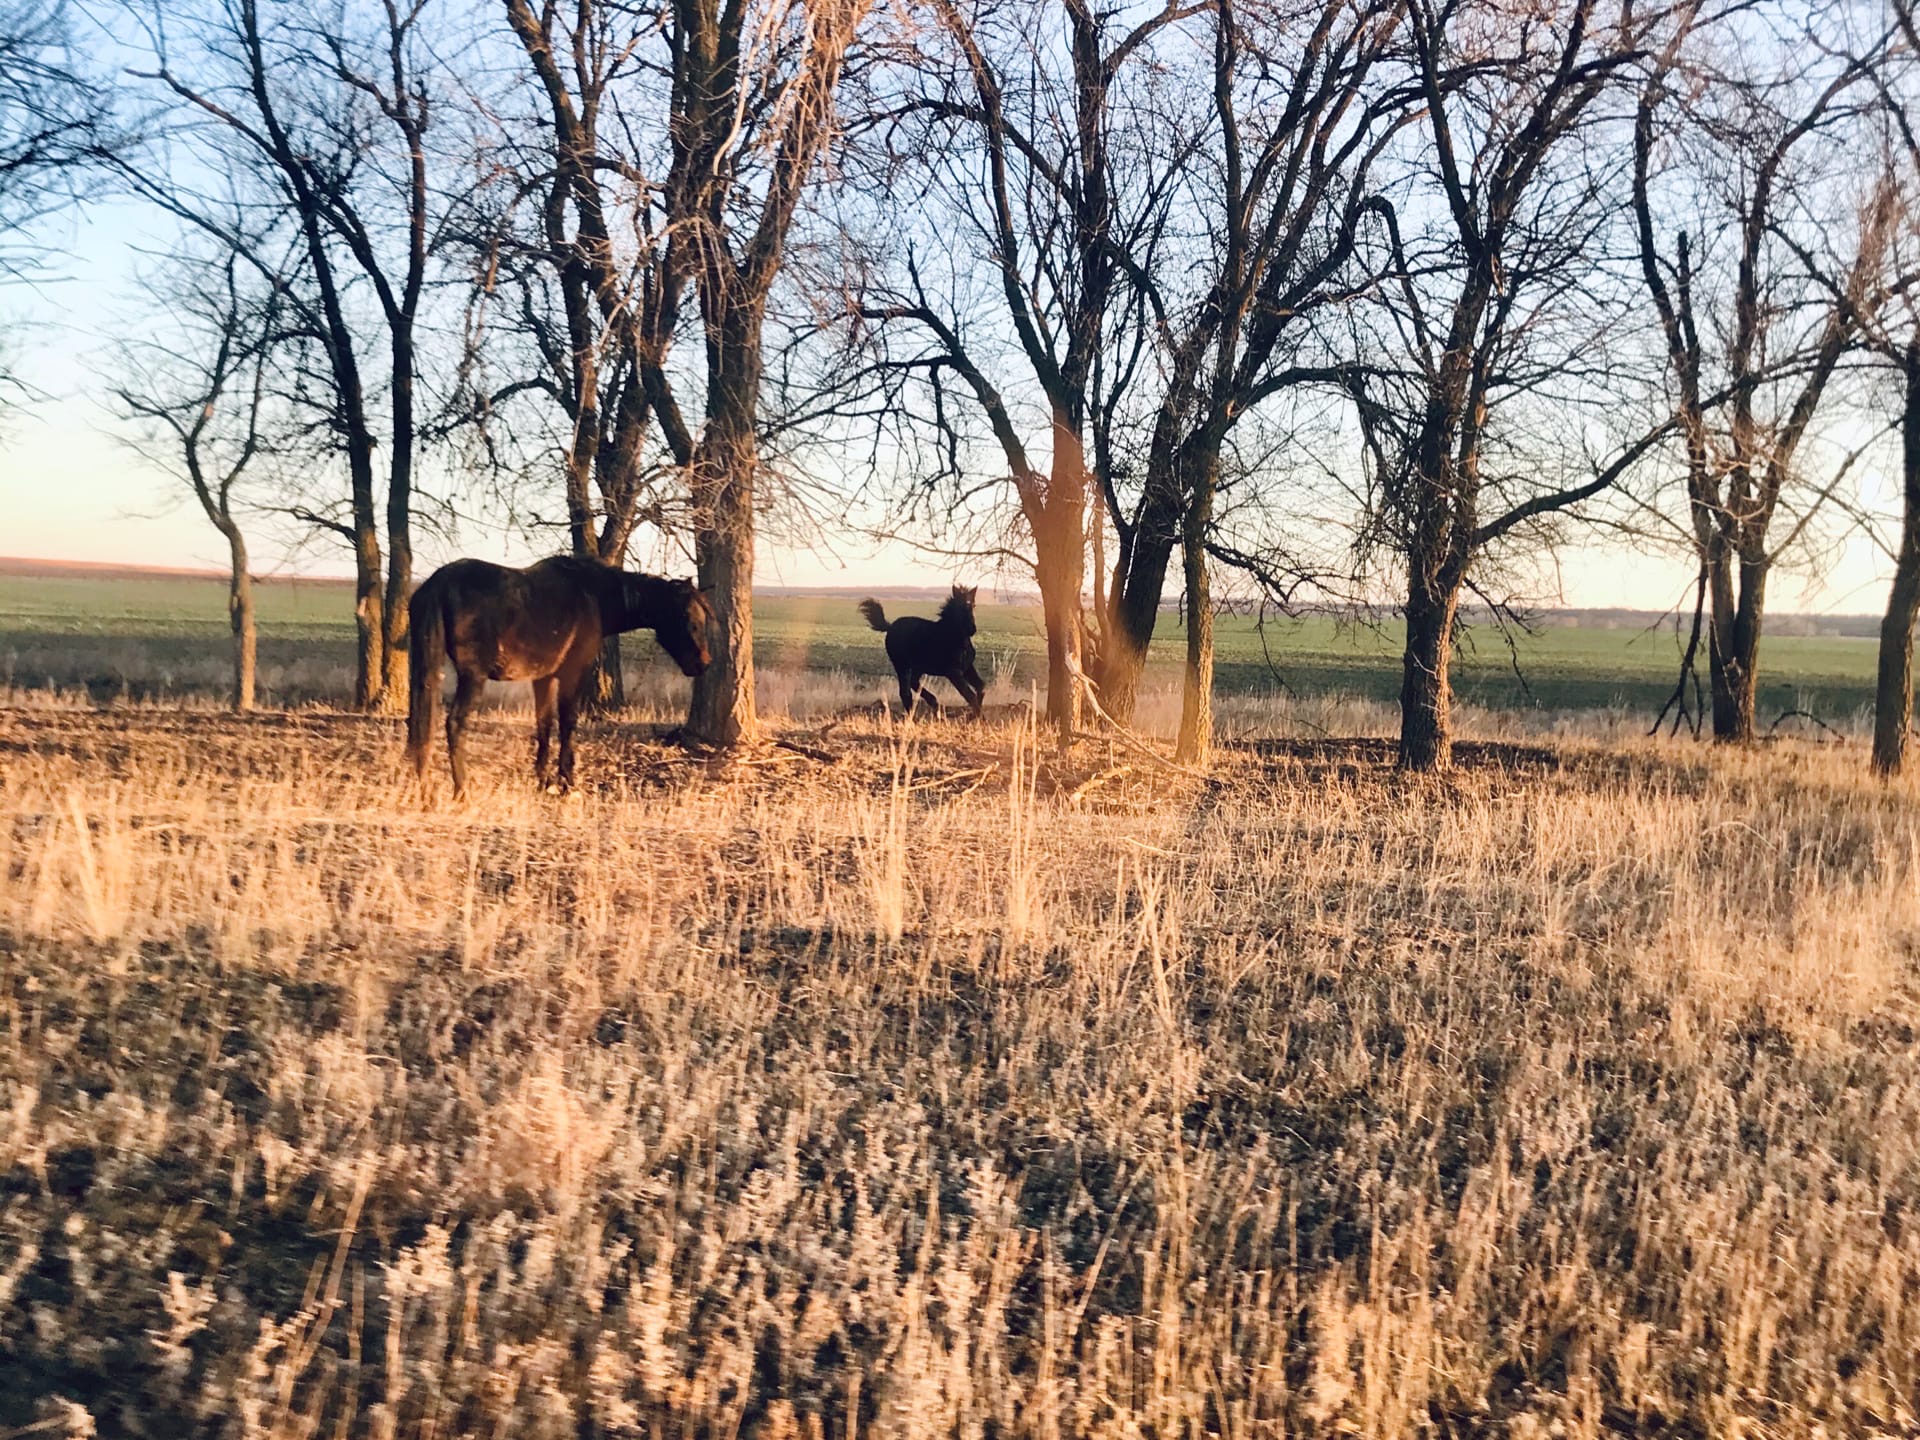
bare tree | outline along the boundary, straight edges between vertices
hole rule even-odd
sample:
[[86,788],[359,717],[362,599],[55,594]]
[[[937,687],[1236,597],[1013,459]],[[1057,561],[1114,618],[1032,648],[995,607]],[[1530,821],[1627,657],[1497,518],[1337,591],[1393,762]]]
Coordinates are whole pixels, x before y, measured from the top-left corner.
[[[1696,63],[1685,45],[1690,33],[1678,37],[1644,84],[1634,124],[1633,204],[1642,272],[1664,339],[1685,478],[1687,529],[1699,568],[1714,737],[1731,743],[1753,740],[1766,586],[1781,555],[1803,536],[1832,487],[1799,486],[1815,416],[1863,317],[1865,293],[1876,281],[1890,215],[1883,207],[1851,229],[1840,223],[1847,207],[1837,164],[1867,91],[1868,62],[1834,59],[1809,73],[1808,53],[1790,33],[1763,50],[1758,73]],[[1810,273],[1810,241],[1823,246],[1839,231],[1853,240],[1853,254]],[[1700,228],[1661,238],[1662,219],[1673,214],[1699,214]],[[1684,182],[1655,173],[1655,154],[1664,139]],[[1782,536],[1775,519],[1797,504]]]
[[[357,635],[355,703],[369,707],[404,701],[406,654],[404,596],[410,591],[419,362],[416,333],[433,228],[426,137],[432,108],[422,76],[418,35],[425,0],[403,10],[385,0],[375,38],[297,17],[264,20],[257,0],[222,0],[193,25],[182,25],[167,11],[156,12],[147,26],[158,67],[144,73],[197,118],[200,146],[186,167],[154,166],[151,156],[128,157],[121,170],[136,192],[243,258],[264,278],[274,277],[259,234],[236,231],[218,196],[194,181],[195,174],[244,172],[300,242],[301,267],[281,280],[291,322],[324,358],[324,390],[315,402],[346,463],[349,489],[343,518],[305,509],[301,516],[343,537],[354,554]],[[385,413],[368,392],[369,352],[383,350],[388,369]],[[375,297],[371,318],[354,299],[362,285]],[[385,506],[381,507],[377,456],[386,453]],[[383,517],[387,573],[382,577]]]
[[1915,622],[1920,615],[1920,323],[1910,322],[1909,337],[1899,353],[1904,397],[1901,419],[1902,516],[1893,577],[1878,643],[1872,768],[1877,774],[1892,778],[1904,769],[1913,705],[1913,642]]
[[165,340],[139,340],[121,345],[122,380],[111,389],[123,416],[140,428],[136,444],[149,459],[179,478],[228,545],[228,611],[233,647],[232,707],[239,712],[254,708],[257,631],[240,487],[270,450],[269,420],[274,346],[282,342],[279,289],[261,285],[231,252],[215,263],[187,253],[171,257],[166,269],[163,310]]
[[[660,401],[660,421],[684,464],[693,446],[674,406],[666,366],[691,276],[667,269],[660,185],[648,180],[648,156],[632,153],[633,138],[659,126],[645,111],[652,58],[643,43],[660,18],[652,11],[605,5],[564,7],[508,0],[506,17],[536,83],[537,115],[522,130],[509,123],[501,137],[508,163],[490,188],[506,192],[507,203],[484,231],[482,300],[497,344],[489,362],[499,364],[497,337],[504,327],[524,340],[526,353],[475,397],[489,415],[521,396],[542,397],[565,417],[560,441],[567,531],[572,554],[621,564],[637,524],[658,499],[649,483],[645,444]],[[593,698],[617,706],[622,696],[618,636],[610,637]]]
[[[618,559],[643,513],[645,436],[652,427],[684,481],[699,580],[714,612],[713,662],[694,684],[688,733],[718,745],[750,738],[755,731],[751,596],[760,466],[758,435],[767,306],[801,202],[835,133],[835,95],[847,56],[871,0],[774,0],[759,6],[691,0],[633,7],[584,1],[572,7],[506,0],[507,19],[542,93],[543,158],[532,186],[542,200],[540,242],[522,247],[550,276],[560,298],[560,328],[529,302],[519,314],[543,361],[537,371],[506,383],[544,391],[565,411],[568,524],[575,551]],[[696,298],[704,341],[701,366],[674,366],[672,350],[684,305]],[[596,491],[603,519],[593,525]]]
[[1368,191],[1373,165],[1408,111],[1406,91],[1376,77],[1376,65],[1396,35],[1403,7],[1395,0],[1357,6],[1338,0],[1292,5],[1217,0],[1206,12],[1213,31],[1206,97],[1192,143],[1166,150],[1174,204],[1196,241],[1163,245],[1150,257],[1127,257],[1128,277],[1149,292],[1165,385],[1152,418],[1143,485],[1131,506],[1122,502],[1114,465],[1099,470],[1119,542],[1101,645],[1106,708],[1119,719],[1129,717],[1176,542],[1182,554],[1188,646],[1179,754],[1197,760],[1210,744],[1211,631],[1208,568],[1213,508],[1222,477],[1222,451],[1237,423],[1295,385],[1335,382],[1344,372],[1314,329],[1321,310],[1338,307],[1372,278],[1354,263],[1362,221],[1379,206]]
[[[41,268],[42,255],[26,241],[31,227],[81,195],[85,178],[114,146],[106,100],[81,68],[69,30],[66,5],[25,0],[0,0],[0,283],[28,278]],[[0,383],[15,380],[0,364]]]
[[[1115,183],[1113,95],[1127,68],[1166,26],[1198,10],[1173,0],[1126,28],[1079,0],[965,6],[934,0],[935,38],[913,54],[907,93],[892,102],[896,116],[919,123],[914,143],[917,170],[931,182],[926,223],[935,230],[963,224],[979,239],[977,252],[942,249],[943,286],[924,278],[921,257],[908,252],[893,283],[875,282],[858,309],[877,342],[894,344],[887,363],[929,391],[933,426],[945,434],[944,465],[956,481],[962,469],[960,426],[947,394],[952,383],[983,418],[1031,539],[1045,618],[1049,716],[1064,740],[1078,728],[1088,510],[1097,482],[1089,455],[1140,367],[1142,331],[1126,303],[1125,256],[1148,252],[1165,219],[1169,184],[1140,186],[1138,173]],[[1031,395],[1008,393],[994,377],[1001,336],[1009,333]],[[977,262],[986,272],[979,312],[964,274]]]
[[1461,598],[1486,550],[1612,486],[1653,443],[1643,436],[1571,484],[1545,455],[1501,465],[1501,429],[1516,399],[1552,390],[1555,376],[1569,377],[1558,403],[1579,385],[1604,315],[1593,302],[1602,228],[1617,201],[1611,151],[1597,141],[1606,98],[1645,44],[1657,17],[1624,0],[1570,0],[1544,7],[1493,0],[1409,0],[1407,15],[1414,74],[1426,109],[1420,147],[1409,158],[1417,210],[1438,216],[1428,233],[1402,236],[1397,214],[1387,213],[1397,281],[1389,292],[1392,330],[1408,365],[1354,369],[1349,382],[1372,460],[1362,551],[1381,546],[1404,568],[1406,592],[1399,765],[1414,770],[1445,768],[1452,757],[1450,658]]
[[1836,302],[1849,308],[1859,341],[1869,351],[1893,363],[1901,382],[1900,434],[1901,520],[1893,556],[1895,566],[1879,634],[1871,764],[1874,773],[1890,778],[1904,772],[1913,712],[1913,644],[1916,619],[1920,619],[1920,300],[1920,227],[1912,220],[1916,192],[1920,190],[1920,124],[1916,124],[1914,85],[1920,61],[1920,34],[1911,0],[1894,0],[1895,35],[1869,56],[1877,103],[1875,116],[1886,134],[1887,165],[1878,197],[1895,221],[1888,236],[1889,262],[1877,294],[1860,285],[1831,287]]
[[[757,731],[752,652],[752,585],[759,471],[758,428],[767,305],[803,195],[835,132],[835,99],[846,58],[872,0],[775,0],[763,9],[715,0],[674,0],[665,32],[673,79],[669,120],[673,154],[665,189],[668,276],[690,274],[697,291],[705,345],[703,422],[684,460],[690,475],[698,580],[713,609],[717,631],[712,664],[695,680],[688,721],[691,734],[712,743],[733,744]],[[655,402],[671,445],[687,434],[678,405],[664,396]]]

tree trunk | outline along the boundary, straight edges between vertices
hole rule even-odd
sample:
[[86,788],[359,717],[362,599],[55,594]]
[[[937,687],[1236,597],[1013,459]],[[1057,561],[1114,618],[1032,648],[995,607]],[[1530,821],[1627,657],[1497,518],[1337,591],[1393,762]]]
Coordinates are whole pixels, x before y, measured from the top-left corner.
[[1718,572],[1710,577],[1715,612],[1709,654],[1714,739],[1721,743],[1748,743],[1755,739],[1759,646],[1770,562],[1763,552],[1751,551],[1739,559],[1737,591],[1731,573],[1732,551],[1722,550],[1712,557],[1711,568]]
[[708,521],[696,538],[697,581],[713,612],[712,658],[708,669],[694,681],[687,726],[691,735],[710,744],[728,746],[753,738],[757,728],[752,647],[753,491],[754,446],[750,433],[729,442],[702,446],[710,452],[705,459]]
[[1461,578],[1449,566],[1428,581],[1416,574],[1409,586],[1401,700],[1401,730],[1397,763],[1401,769],[1423,772],[1441,770],[1450,767],[1452,737],[1449,669],[1452,635],[1457,609]]
[[239,527],[230,520],[221,527],[229,543],[230,565],[228,608],[233,641],[233,673],[232,706],[237,713],[253,710],[255,699],[257,639],[253,590],[245,542]]
[[1197,489],[1190,502],[1184,526],[1183,545],[1187,623],[1187,650],[1184,676],[1182,716],[1175,759],[1188,764],[1205,764],[1210,752],[1213,727],[1211,700],[1214,661],[1213,620],[1205,546],[1206,531],[1211,517],[1213,487],[1210,480]]
[[[650,411],[635,365],[629,365],[615,410],[613,434],[609,442],[594,448],[594,476],[606,512],[597,536],[598,557],[611,565],[625,565],[627,547],[637,521],[636,507],[641,488],[637,477]],[[583,688],[583,708],[602,712],[621,711],[626,703],[620,635],[607,636],[600,655]]]
[[626,702],[624,687],[623,658],[619,634],[605,636],[599,656],[583,681],[580,696],[580,709],[594,713],[610,713],[624,709]]
[[752,591],[755,528],[754,497],[757,463],[755,420],[760,374],[759,317],[736,310],[709,326],[707,423],[695,455],[694,474],[700,517],[696,540],[697,581],[714,615],[710,665],[694,682],[686,730],[697,739],[727,747],[754,738],[757,729],[752,641]]
[[1042,535],[1036,538],[1047,655],[1047,712],[1063,746],[1079,728],[1079,689],[1073,670],[1079,663],[1080,585],[1083,579],[1078,534],[1069,539],[1066,525],[1050,514]]
[[376,708],[388,712],[404,712],[407,704],[410,647],[408,602],[412,591],[410,543],[402,539],[407,551],[390,550],[384,600],[384,646],[382,687],[376,698]]
[[395,373],[391,386],[393,405],[389,485],[386,503],[387,541],[387,575],[385,593],[385,649],[379,705],[385,711],[403,711],[407,706],[409,654],[409,600],[411,593],[411,480],[415,443],[413,366],[415,362],[410,336],[395,339],[393,350]]
[[1105,656],[1103,705],[1114,719],[1124,724],[1131,719],[1155,627],[1170,561],[1179,532],[1183,487],[1171,449],[1156,444],[1150,454],[1145,499],[1122,559],[1123,574],[1115,575],[1108,629],[1111,638]]
[[1906,395],[1903,422],[1904,497],[1901,537],[1893,582],[1880,633],[1872,767],[1876,774],[1889,778],[1902,772],[1913,701],[1912,657],[1916,616],[1920,616],[1920,333],[1908,345],[1905,358]]
[[1029,513],[1034,523],[1038,581],[1041,587],[1048,659],[1047,713],[1063,749],[1080,727],[1080,689],[1076,671],[1081,670],[1082,603],[1085,574],[1086,469],[1077,429],[1062,418],[1054,424],[1054,460],[1044,504]]
[[385,634],[380,547],[373,525],[370,506],[364,510],[356,492],[354,535],[355,572],[356,666],[354,702],[357,709],[371,709],[375,705],[385,669]]

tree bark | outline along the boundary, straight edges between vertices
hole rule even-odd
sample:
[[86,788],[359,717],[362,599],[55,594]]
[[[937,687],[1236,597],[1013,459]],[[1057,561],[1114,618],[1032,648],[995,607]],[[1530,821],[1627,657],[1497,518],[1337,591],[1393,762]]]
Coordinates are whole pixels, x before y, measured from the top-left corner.
[[355,479],[353,533],[355,565],[356,664],[354,706],[363,710],[374,708],[385,669],[385,634],[380,544],[373,522],[371,483],[370,478],[364,494]]
[[1462,577],[1451,567],[1446,567],[1428,580],[1417,575],[1411,580],[1405,611],[1406,623],[1398,762],[1401,769],[1424,772],[1450,768],[1452,733],[1449,667],[1453,631]]
[[1193,765],[1204,764],[1209,757],[1213,730],[1211,699],[1214,660],[1213,619],[1205,542],[1212,509],[1213,485],[1210,477],[1192,496],[1184,524],[1183,553],[1187,623],[1187,650],[1183,686],[1182,716],[1175,759]]
[[1752,742],[1756,734],[1758,655],[1764,611],[1764,597],[1771,561],[1763,551],[1751,546],[1738,560],[1736,575],[1734,552],[1728,547],[1717,547],[1710,555],[1710,592],[1715,613],[1709,651],[1713,731],[1716,742],[1736,744]]
[[237,713],[253,710],[255,701],[257,637],[253,591],[246,545],[238,525],[229,520],[220,527],[229,543],[230,562],[228,609],[233,641],[233,673],[232,706]]
[[1080,587],[1084,577],[1078,535],[1069,539],[1066,522],[1050,514],[1041,534],[1036,536],[1037,572],[1042,598],[1047,658],[1047,715],[1064,746],[1079,727],[1079,686],[1073,671],[1079,664]]
[[411,476],[415,445],[414,394],[414,353],[411,335],[400,330],[400,322],[394,321],[392,400],[390,473],[386,507],[387,539],[383,675],[378,707],[387,711],[404,710],[407,704],[409,656],[409,600],[411,593]]
[[755,523],[754,504],[757,457],[755,426],[761,363],[758,298],[747,307],[730,303],[732,297],[720,296],[714,300],[728,309],[710,325],[707,422],[695,454],[694,477],[701,520],[696,537],[697,582],[712,611],[711,664],[694,682],[687,727],[693,737],[713,745],[730,746],[752,738],[757,732],[752,635],[752,591]]
[[1061,418],[1054,426],[1054,459],[1046,496],[1034,516],[1037,574],[1042,593],[1048,660],[1048,714],[1063,749],[1080,726],[1081,696],[1077,671],[1081,670],[1082,599],[1085,577],[1086,468],[1078,428]]
[[707,444],[701,481],[711,519],[696,538],[696,564],[699,588],[705,593],[714,621],[711,664],[694,682],[687,728],[695,737],[713,745],[729,746],[751,738],[757,731],[752,643],[753,515],[753,471],[756,461],[751,434],[740,439]]
[[1156,433],[1149,453],[1143,500],[1116,568],[1107,628],[1111,636],[1105,671],[1103,703],[1109,714],[1122,724],[1131,720],[1157,619],[1172,553],[1179,537],[1184,486],[1174,447],[1167,435]]
[[1916,617],[1920,615],[1920,333],[1916,333],[1906,348],[1904,360],[1906,386],[1903,419],[1903,521],[1893,583],[1880,633],[1872,766],[1875,773],[1888,778],[1902,773],[1913,700],[1913,642]]

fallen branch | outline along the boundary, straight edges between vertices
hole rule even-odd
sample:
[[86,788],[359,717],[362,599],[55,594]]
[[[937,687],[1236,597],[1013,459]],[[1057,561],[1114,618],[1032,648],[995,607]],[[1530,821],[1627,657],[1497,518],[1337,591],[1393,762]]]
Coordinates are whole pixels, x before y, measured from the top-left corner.
[[1835,743],[1845,744],[1847,737],[1812,713],[1802,709],[1788,709],[1777,716],[1769,728],[1768,735],[1771,739],[1782,722],[1791,718],[1803,718],[1834,737]]
[[841,758],[840,754],[809,746],[784,738],[777,738],[772,741],[774,746],[826,764],[837,764]]
[[1120,743],[1142,755],[1164,769],[1196,779],[1205,780],[1209,778],[1206,773],[1181,764],[1160,754],[1109,715],[1100,704],[1096,696],[1097,687],[1081,668],[1076,657],[1069,652],[1064,658],[1068,669],[1081,689],[1083,697],[1094,714],[1107,725],[1112,733],[1110,737],[1096,737],[1118,739]]

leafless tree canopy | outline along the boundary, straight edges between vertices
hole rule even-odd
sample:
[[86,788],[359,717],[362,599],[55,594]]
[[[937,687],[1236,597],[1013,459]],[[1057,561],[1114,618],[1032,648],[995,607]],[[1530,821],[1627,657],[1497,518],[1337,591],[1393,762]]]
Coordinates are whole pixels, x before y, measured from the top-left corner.
[[[1281,606],[1392,600],[1405,617],[1402,763],[1448,763],[1451,653],[1465,596],[1504,607],[1583,519],[1694,557],[1699,615],[1675,704],[1697,726],[1706,675],[1716,735],[1750,737],[1768,571],[1857,522],[1836,425],[1891,432],[1875,366],[1905,366],[1913,35],[1904,13],[1697,0],[1175,0],[1105,11],[1076,0],[707,0],[355,1],[317,16],[258,0],[155,6],[124,0],[140,146],[118,151],[117,176],[277,315],[260,382],[277,419],[317,456],[303,493],[274,503],[354,556],[364,704],[404,690],[405,610],[418,519],[505,523],[612,564],[640,551],[690,559],[714,605],[716,663],[695,688],[692,730],[720,742],[752,735],[752,562],[768,516],[795,477],[828,521],[855,501],[938,552],[1025,570],[1043,597],[1050,713],[1064,741],[1080,731],[1084,706],[1125,723],[1163,606],[1177,596],[1188,623],[1182,755],[1204,757],[1210,733],[1211,613],[1219,587]],[[0,222],[11,236],[69,189],[79,161],[109,156],[98,95],[68,62],[69,17],[18,6],[4,14]]]
[[[89,191],[101,163],[119,139],[98,79],[87,72],[74,41],[71,19],[63,5],[24,0],[7,0],[0,4],[0,288],[19,285],[47,272],[54,264],[38,242],[40,224]],[[0,405],[17,396],[19,383],[0,349]]]

